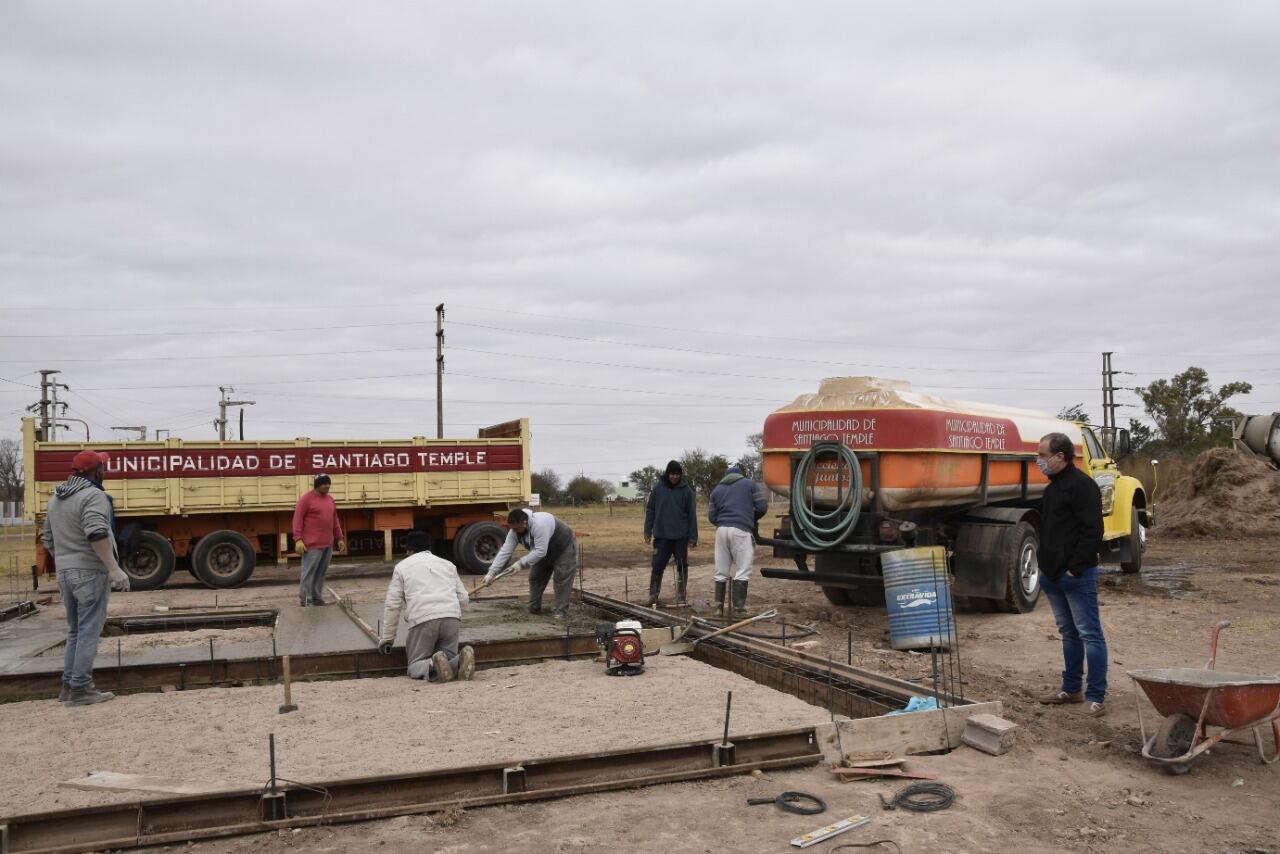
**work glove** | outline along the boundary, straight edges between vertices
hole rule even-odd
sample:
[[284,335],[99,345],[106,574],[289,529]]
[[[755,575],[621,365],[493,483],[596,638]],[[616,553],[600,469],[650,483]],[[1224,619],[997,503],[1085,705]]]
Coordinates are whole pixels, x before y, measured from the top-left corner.
[[387,655],[391,654],[393,647],[393,641],[390,640],[380,642],[379,647],[380,653]]
[[109,571],[111,590],[119,592],[130,592],[130,578],[118,565]]
[[340,539],[335,543],[337,552],[342,553],[346,551],[346,540]]
[[306,551],[306,547],[305,543],[301,540],[296,540],[294,550],[300,556],[304,555]]

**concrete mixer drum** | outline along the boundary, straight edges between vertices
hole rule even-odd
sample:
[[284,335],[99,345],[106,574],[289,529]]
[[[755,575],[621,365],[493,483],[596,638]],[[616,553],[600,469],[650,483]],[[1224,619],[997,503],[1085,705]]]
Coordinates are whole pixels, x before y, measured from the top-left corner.
[[1244,415],[1236,419],[1233,435],[1234,445],[1239,450],[1266,458],[1272,465],[1280,467],[1280,412],[1267,415]]

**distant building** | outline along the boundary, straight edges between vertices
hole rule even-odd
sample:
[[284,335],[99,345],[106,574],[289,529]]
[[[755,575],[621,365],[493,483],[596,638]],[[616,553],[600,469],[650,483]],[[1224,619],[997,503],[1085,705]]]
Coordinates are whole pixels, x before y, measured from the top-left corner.
[[628,481],[622,481],[617,486],[613,494],[606,496],[606,501],[613,501],[634,502],[640,499],[639,490]]

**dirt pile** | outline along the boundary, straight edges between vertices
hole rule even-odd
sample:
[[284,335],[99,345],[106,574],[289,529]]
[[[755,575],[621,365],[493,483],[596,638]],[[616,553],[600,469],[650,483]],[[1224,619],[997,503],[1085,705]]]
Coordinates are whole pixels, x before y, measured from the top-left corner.
[[1215,448],[1204,452],[1195,458],[1186,477],[1172,484],[1162,500],[1157,494],[1156,513],[1158,530],[1162,535],[1204,538],[1264,537],[1280,536],[1280,473],[1259,459],[1227,448]]

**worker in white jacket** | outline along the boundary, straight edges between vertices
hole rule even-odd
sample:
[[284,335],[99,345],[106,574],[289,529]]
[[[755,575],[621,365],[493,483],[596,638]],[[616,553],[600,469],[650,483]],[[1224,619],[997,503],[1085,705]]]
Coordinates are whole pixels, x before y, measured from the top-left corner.
[[[485,581],[491,581],[511,564],[512,570],[529,568],[529,599],[527,610],[534,615],[541,612],[542,597],[548,582],[554,580],[554,603],[552,616],[557,619],[566,618],[573,580],[577,570],[578,545],[573,529],[550,513],[535,512],[531,509],[514,509],[508,515],[509,531],[502,547],[491,563]],[[521,559],[512,561],[517,544],[528,549],[528,554]]]
[[458,650],[461,610],[469,601],[467,592],[460,580],[454,564],[432,553],[429,533],[414,531],[407,536],[407,556],[396,565],[384,604],[379,647],[383,653],[390,654],[402,613],[409,626],[405,646],[409,677],[447,683],[454,679],[471,680],[475,669],[474,650],[468,645]]

